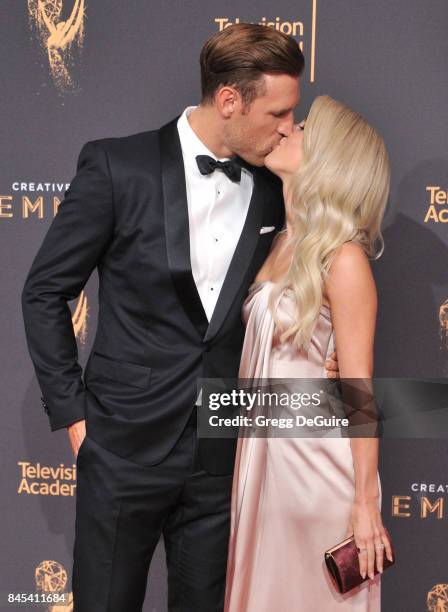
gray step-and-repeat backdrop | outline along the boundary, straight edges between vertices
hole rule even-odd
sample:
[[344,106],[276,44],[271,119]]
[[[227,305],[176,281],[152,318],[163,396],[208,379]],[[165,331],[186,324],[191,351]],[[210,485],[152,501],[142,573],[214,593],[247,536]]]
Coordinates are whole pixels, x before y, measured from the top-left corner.
[[[87,140],[138,132],[160,126],[199,99],[199,51],[206,37],[236,21],[258,22],[295,36],[307,62],[297,119],[304,117],[315,95],[327,93],[351,105],[377,127],[388,144],[392,167],[392,188],[385,228],[386,252],[374,266],[380,298],[376,355],[377,377],[445,377],[448,370],[448,171],[448,77],[448,6],[447,1],[371,0],[220,1],[42,0],[3,0],[0,39],[1,59],[0,220],[1,242],[1,535],[0,610],[10,610],[7,593],[70,589],[76,472],[65,430],[51,434],[25,343],[19,298],[25,275],[73,175],[79,150]],[[399,559],[396,568],[383,576],[383,610],[416,612],[448,610],[448,439],[420,439],[382,441],[383,518],[392,535]],[[85,364],[95,332],[97,279],[94,274],[77,300],[71,303],[81,365]],[[164,553],[160,545],[150,571],[145,612],[166,611]]]

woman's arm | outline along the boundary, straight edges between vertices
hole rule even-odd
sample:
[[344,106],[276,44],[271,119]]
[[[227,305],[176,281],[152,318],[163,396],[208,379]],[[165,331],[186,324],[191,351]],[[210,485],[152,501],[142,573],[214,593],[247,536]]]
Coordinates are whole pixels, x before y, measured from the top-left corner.
[[[354,242],[343,244],[334,258],[326,284],[325,292],[330,304],[335,335],[340,375],[341,379],[359,379],[360,387],[371,382],[373,371],[373,358],[374,338],[377,308],[377,297],[375,284],[368,259],[362,248]],[[362,549],[368,549],[359,555],[361,574],[365,577],[367,571],[370,578],[374,578],[375,550],[377,567],[381,573],[383,566],[383,550],[374,548],[384,543],[387,556],[391,560],[392,554],[388,537],[383,525],[379,509],[379,492],[377,476],[378,462],[378,437],[370,438],[350,438],[355,474],[355,497],[349,529],[349,533],[354,533],[357,546]]]

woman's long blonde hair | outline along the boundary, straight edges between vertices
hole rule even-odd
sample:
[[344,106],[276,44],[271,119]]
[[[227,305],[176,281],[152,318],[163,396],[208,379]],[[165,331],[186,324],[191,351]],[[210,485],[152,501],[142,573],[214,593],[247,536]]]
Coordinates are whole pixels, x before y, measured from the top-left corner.
[[299,347],[307,349],[322,305],[323,287],[333,259],[338,249],[347,241],[357,242],[371,259],[377,259],[383,252],[384,244],[381,232],[381,224],[389,193],[390,171],[388,157],[384,141],[363,117],[346,106],[328,96],[319,96],[313,102],[305,124],[303,142],[303,157],[301,165],[293,179],[288,197],[292,203],[294,239],[293,252],[290,268],[271,294],[271,308],[285,288],[291,289],[295,297],[297,316],[293,324],[283,332],[282,341],[292,337]]

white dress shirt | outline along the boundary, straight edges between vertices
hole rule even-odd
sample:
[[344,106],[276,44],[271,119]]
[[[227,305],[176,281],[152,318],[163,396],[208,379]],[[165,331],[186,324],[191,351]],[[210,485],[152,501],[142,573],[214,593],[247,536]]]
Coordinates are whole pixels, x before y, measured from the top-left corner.
[[[240,183],[233,182],[219,169],[208,175],[202,175],[197,167],[196,155],[208,155],[214,159],[217,159],[196,135],[188,121],[188,115],[196,106],[188,106],[178,120],[177,126],[182,150],[185,172],[189,225],[191,266],[194,280],[207,317],[210,321],[232,258],[242,231],[248,210],[253,188],[253,178],[251,172],[242,167]],[[220,162],[230,158],[219,158]]]

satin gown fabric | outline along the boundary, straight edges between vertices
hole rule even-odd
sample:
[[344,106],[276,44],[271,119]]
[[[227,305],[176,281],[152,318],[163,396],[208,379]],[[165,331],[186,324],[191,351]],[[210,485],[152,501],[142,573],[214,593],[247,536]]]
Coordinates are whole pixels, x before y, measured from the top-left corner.
[[[324,562],[324,551],[345,539],[354,495],[354,469],[349,437],[324,437],[315,438],[245,437],[238,440],[232,495],[231,520],[225,606],[225,612],[310,612],[316,610],[323,612],[378,612],[380,608],[380,575],[342,596],[333,587]],[[257,380],[261,378],[326,378],[325,360],[333,352],[335,343],[330,310],[327,305],[322,306],[308,353],[297,350],[290,342],[280,343],[280,330],[274,321],[268,305],[269,296],[274,286],[270,280],[252,285],[243,307],[243,318],[246,324],[246,332],[239,373],[240,377]],[[277,302],[276,308],[282,324],[291,320],[294,315],[294,304],[290,289],[285,289]],[[378,476],[380,491],[379,505],[381,509],[381,484]]]

